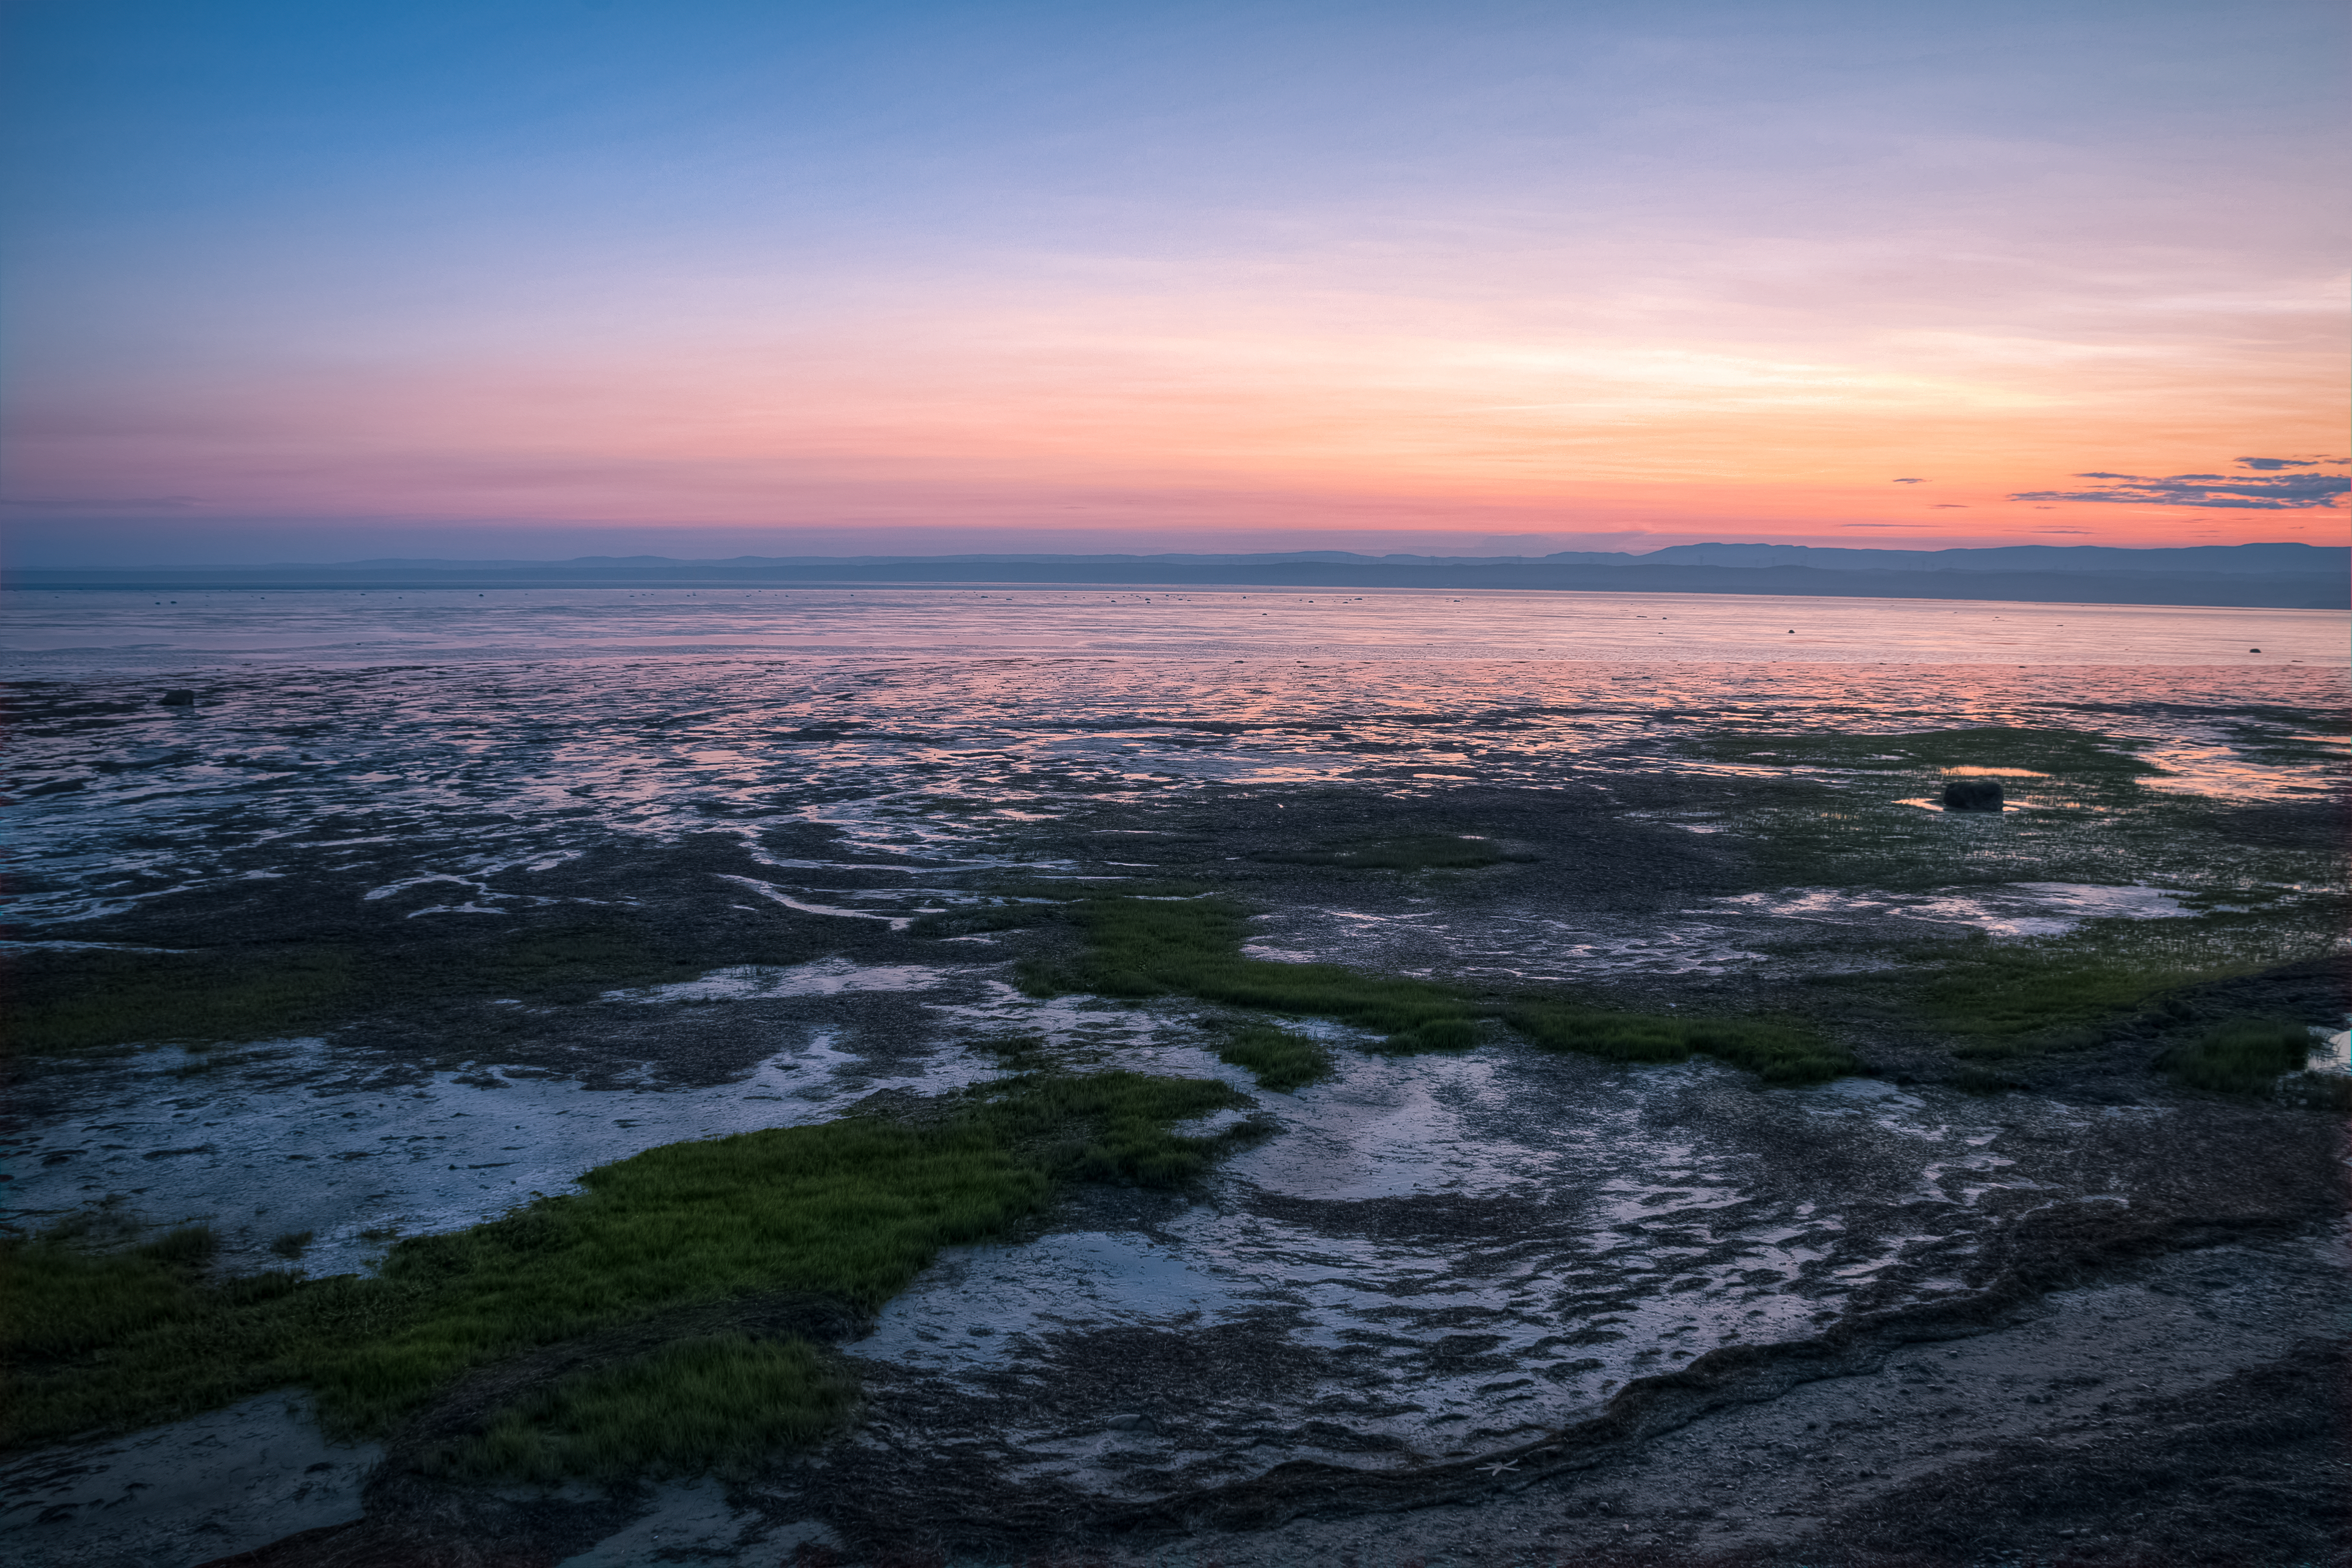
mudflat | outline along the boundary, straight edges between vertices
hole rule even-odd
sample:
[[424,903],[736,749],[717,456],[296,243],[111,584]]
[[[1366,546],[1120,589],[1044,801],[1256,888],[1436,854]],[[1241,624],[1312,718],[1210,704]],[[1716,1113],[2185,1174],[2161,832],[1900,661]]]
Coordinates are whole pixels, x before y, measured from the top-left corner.
[[[2315,1563],[2341,1561],[2344,1152],[2345,714],[2336,671],[1969,666],[678,658],[95,671],[15,687],[22,837],[10,1089],[13,1421],[0,1516],[12,1562],[268,1563]],[[1998,778],[2010,810],[1941,811],[1951,778]]]

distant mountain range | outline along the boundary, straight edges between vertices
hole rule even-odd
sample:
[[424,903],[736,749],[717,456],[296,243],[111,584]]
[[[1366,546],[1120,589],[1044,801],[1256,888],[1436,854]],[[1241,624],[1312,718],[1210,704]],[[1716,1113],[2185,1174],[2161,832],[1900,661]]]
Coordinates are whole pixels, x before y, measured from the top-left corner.
[[[574,557],[562,562],[381,559],[339,563],[349,569],[622,568],[716,567],[740,571],[772,566],[966,565],[989,563],[1078,565],[1254,566],[1305,563],[1383,566],[1635,565],[1798,566],[1826,570],[2103,572],[2211,572],[2250,574],[2352,573],[2352,548],[2279,542],[2160,549],[2034,545],[1920,551],[1748,543],[1677,545],[1644,552],[1562,552],[1538,556],[1450,556],[1395,553],[1376,556],[1339,551],[1242,553],[982,553],[934,555],[751,556],[691,561],[648,555]],[[258,570],[306,570],[291,564]]]
[[1456,557],[1318,551],[1237,554],[994,554],[762,557],[685,561],[656,556],[586,556],[560,562],[383,559],[329,564],[23,571],[6,573],[5,585],[23,589],[275,589],[744,585],[762,584],[1088,584],[1666,592],[2242,606],[2328,609],[2352,606],[2352,548],[2281,542],[2158,549],[2032,545],[1924,551],[1726,543],[1674,546],[1643,553],[1566,552],[1534,557]]

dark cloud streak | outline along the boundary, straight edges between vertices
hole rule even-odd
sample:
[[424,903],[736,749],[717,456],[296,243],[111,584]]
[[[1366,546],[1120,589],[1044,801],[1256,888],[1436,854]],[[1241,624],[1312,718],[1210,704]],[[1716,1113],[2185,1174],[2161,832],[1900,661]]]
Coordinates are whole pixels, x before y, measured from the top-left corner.
[[[2339,475],[2295,473],[2262,478],[2212,474],[2183,474],[2159,478],[2088,471],[2074,477],[2111,482],[2100,489],[2070,491],[2051,490],[2012,493],[2012,501],[2079,501],[2239,510],[2302,510],[2335,508],[2337,498],[2352,488],[2352,480]],[[2299,466],[2287,459],[2237,459],[2246,465]]]

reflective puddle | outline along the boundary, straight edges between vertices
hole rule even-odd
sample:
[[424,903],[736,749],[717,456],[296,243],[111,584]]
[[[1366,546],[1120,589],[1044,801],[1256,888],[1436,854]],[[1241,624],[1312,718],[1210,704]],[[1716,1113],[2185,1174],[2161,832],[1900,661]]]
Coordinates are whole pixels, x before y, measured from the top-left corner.
[[1821,888],[1738,895],[1717,901],[1725,907],[1749,910],[1781,920],[1846,923],[1860,920],[1891,917],[1969,926],[1999,937],[2059,936],[2091,919],[2162,919],[2189,917],[2200,912],[2182,905],[2188,893],[2138,885],[2111,887],[2054,882],[2016,882],[1991,889],[1950,889],[1918,895]]
[[[894,1302],[855,1353],[985,1389],[1049,1382],[1086,1335],[1120,1327],[1186,1332],[1226,1323],[1279,1338],[1326,1371],[1318,1388],[1286,1401],[1319,1414],[1274,1457],[1235,1450],[1213,1462],[1245,1468],[1287,1456],[1392,1464],[1468,1452],[1591,1413],[1621,1384],[1729,1343],[1802,1337],[1868,1289],[1876,1306],[1955,1291],[1989,1193],[2035,1184],[2012,1173],[1991,1125],[1947,1119],[1925,1100],[1873,1082],[1797,1093],[1775,1110],[1894,1167],[1883,1192],[1799,1197],[1773,1182],[1766,1148],[1689,1126],[1695,1103],[1736,1088],[1738,1076],[1705,1063],[1609,1073],[1567,1059],[1476,1054],[1452,1058],[1347,1058],[1339,1078],[1290,1096],[1263,1096],[1282,1133],[1226,1161],[1202,1200],[1147,1226],[1080,1229],[1020,1246],[955,1249]],[[1024,1464],[1118,1490],[1150,1440],[1131,1431],[1039,1426],[1012,1435]],[[1252,1391],[1190,1397],[1181,1408],[1139,1381],[1132,1399],[1202,1464],[1200,1431],[1227,1418],[1244,1430]]]

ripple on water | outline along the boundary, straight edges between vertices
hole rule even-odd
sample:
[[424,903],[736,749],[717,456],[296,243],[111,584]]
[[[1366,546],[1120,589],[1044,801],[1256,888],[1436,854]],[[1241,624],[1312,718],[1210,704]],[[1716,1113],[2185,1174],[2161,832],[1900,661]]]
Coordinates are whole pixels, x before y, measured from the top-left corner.
[[[2048,668],[1770,663],[1769,688],[1728,642],[1716,662],[1489,658],[1391,659],[1333,631],[1321,662],[1234,665],[1228,658],[1180,658],[1181,638],[1150,657],[944,657],[997,634],[993,615],[1045,626],[1051,605],[982,607],[968,596],[913,592],[741,608],[747,627],[839,615],[891,635],[864,654],[629,658],[598,637],[639,622],[684,633],[734,613],[711,601],[542,596],[551,632],[526,663],[478,636],[513,619],[467,602],[438,610],[328,595],[219,596],[205,624],[290,648],[365,645],[377,619],[435,625],[435,652],[395,668],[219,665],[204,640],[51,659],[56,675],[119,708],[68,724],[23,723],[12,737],[11,768],[31,796],[16,833],[44,879],[19,890],[18,920],[74,920],[252,875],[282,852],[392,847],[418,861],[400,875],[468,885],[511,868],[544,869],[617,837],[667,841],[717,831],[756,842],[769,826],[807,822],[839,832],[842,865],[969,868],[1017,863],[993,853],[992,816],[1050,819],[1074,793],[1118,798],[1217,787],[1341,783],[1409,792],[1464,777],[1503,787],[1551,787],[1596,767],[1714,771],[1652,742],[1693,724],[1894,731],[1965,725],[2091,725],[2143,743],[2164,788],[2279,798],[2327,786],[2332,762],[2278,763],[2264,745],[2306,733],[2289,710],[2342,702],[2333,669],[2074,664]],[[1568,598],[1481,597],[1479,616],[1528,615],[1553,628],[1631,601],[1561,614]],[[2158,648],[2194,645],[2209,612],[2131,612]],[[438,902],[432,913],[472,920],[531,900],[511,888]],[[860,909],[800,888],[790,894],[840,918],[909,919],[925,900]],[[146,687],[164,677],[204,689],[200,709],[156,709]],[[1380,600],[1360,628],[1431,608],[1423,596]],[[1891,617],[1807,601],[1808,611],[1886,630]],[[79,634],[109,616],[81,596],[67,607]],[[39,623],[36,595],[9,595],[21,626]],[[1710,606],[1708,624],[1735,628],[1748,608]],[[816,871],[804,856],[775,858],[778,868]],[[919,810],[949,797],[971,811]]]
[[845,959],[834,958],[792,966],[736,966],[711,971],[694,981],[603,993],[601,1000],[656,1005],[677,1002],[756,1000],[761,998],[839,994],[860,992],[906,992],[935,989],[950,983],[949,972],[921,965],[863,965]]
[[2315,1042],[2307,1070],[2332,1075],[2352,1075],[2352,1029],[2329,1031],[2322,1027],[2313,1027]]
[[1717,900],[1725,908],[1751,910],[1778,919],[1843,923],[1855,920],[1890,917],[1966,925],[2002,938],[2063,934],[2089,920],[2116,918],[2151,920],[2186,917],[2197,913],[2181,903],[2189,893],[2139,885],[2108,886],[2050,882],[2016,882],[1991,889],[1947,889],[1915,895],[1878,891],[1818,888],[1737,895]]
[[[1399,1457],[1446,1455],[1591,1414],[1622,1383],[1728,1344],[1804,1336],[1859,1289],[1878,1287],[1881,1305],[1956,1290],[1953,1233],[1927,1234],[1906,1208],[1928,1201],[1962,1218],[2002,1163],[1979,1152],[1992,1130],[1937,1123],[1924,1100],[1829,1089],[1787,1097],[1790,1113],[1853,1118],[1853,1131],[1807,1134],[1884,1143],[1913,1170],[1901,1187],[1801,1201],[1768,1189],[1752,1150],[1699,1129],[1672,1108],[1734,1078],[1707,1063],[1618,1072],[1563,1060],[1473,1054],[1453,1058],[1344,1057],[1339,1077],[1293,1096],[1265,1097],[1282,1133],[1229,1159],[1205,1200],[1141,1228],[1088,1228],[1022,1246],[955,1248],[889,1307],[855,1353],[986,1387],[1008,1373],[1048,1379],[1072,1336],[1113,1328],[1244,1325],[1325,1352],[1326,1385],[1297,1402],[1332,1412],[1324,1438],[1291,1432],[1277,1458],[1318,1455],[1360,1465],[1383,1447]],[[1100,1467],[1101,1436],[1041,1429],[1013,1435],[1027,1460],[1107,1489],[1124,1486],[1116,1467]],[[1931,1247],[1945,1266],[1923,1272],[1914,1257]]]
[[829,1120],[881,1088],[934,1095],[995,1075],[994,1065],[948,1050],[911,1069],[879,1070],[841,1046],[831,1028],[783,1026],[778,1034],[799,1037],[734,1084],[685,1088],[636,1084],[594,1090],[571,1080],[476,1062],[393,1086],[352,1080],[353,1066],[323,1039],[303,1038],[244,1047],[241,1061],[180,1077],[204,1058],[159,1049],[79,1080],[71,1105],[25,1134],[7,1211],[15,1222],[40,1224],[116,1194],[155,1224],[211,1223],[233,1264],[277,1266],[262,1250],[274,1237],[308,1230],[315,1237],[301,1263],[314,1276],[362,1269],[378,1258],[390,1237],[453,1229],[490,1218],[534,1197],[572,1192],[584,1171],[663,1144]]

